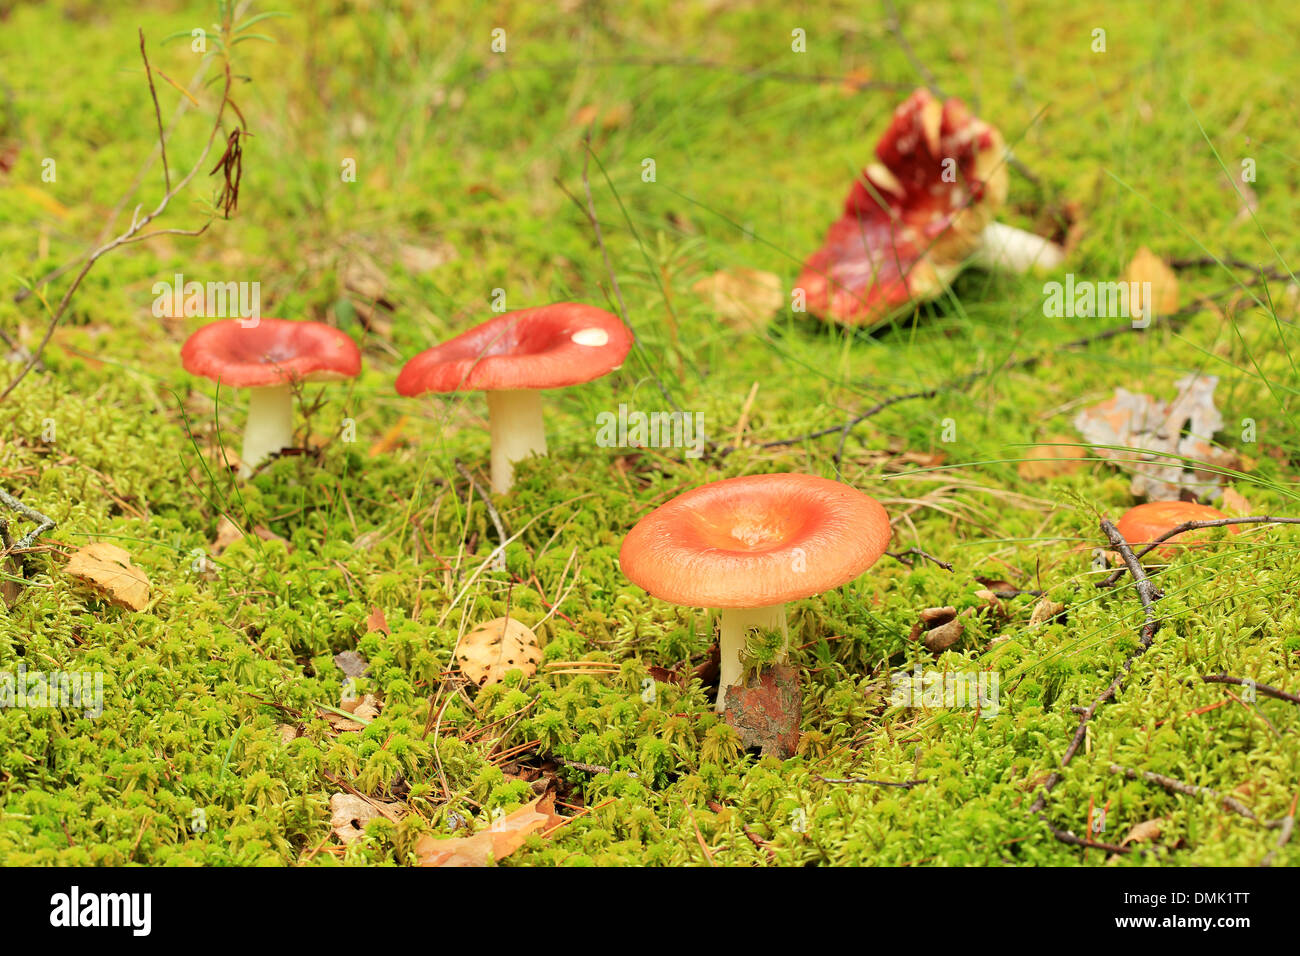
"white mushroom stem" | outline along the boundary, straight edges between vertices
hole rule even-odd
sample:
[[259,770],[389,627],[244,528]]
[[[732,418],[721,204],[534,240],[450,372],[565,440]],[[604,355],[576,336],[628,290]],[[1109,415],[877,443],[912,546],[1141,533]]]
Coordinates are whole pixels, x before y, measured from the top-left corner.
[[788,653],[788,635],[785,604],[754,608],[724,608],[719,611],[720,645],[720,677],[716,707],[717,713],[724,713],[727,689],[741,683],[742,673],[741,655],[750,628],[779,631],[784,636],[784,643],[778,655],[778,662],[784,661]]
[[1057,244],[1041,236],[994,221],[983,230],[970,261],[982,267],[1017,273],[1025,273],[1032,269],[1052,270],[1059,266],[1064,260],[1064,250]]
[[494,493],[505,493],[513,486],[514,463],[534,454],[545,455],[547,451],[542,411],[541,392],[534,390],[507,390],[487,392],[490,423],[491,457],[491,482]]
[[292,446],[293,440],[293,388],[288,385],[249,388],[249,409],[241,457],[240,476],[248,478],[255,468],[281,449]]

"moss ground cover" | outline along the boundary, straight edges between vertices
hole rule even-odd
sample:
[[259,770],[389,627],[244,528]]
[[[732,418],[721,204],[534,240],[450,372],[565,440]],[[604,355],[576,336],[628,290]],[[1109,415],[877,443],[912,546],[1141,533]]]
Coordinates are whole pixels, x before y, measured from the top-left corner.
[[[530,801],[551,774],[570,824],[522,846],[504,865],[1034,864],[1139,866],[1260,863],[1278,832],[1199,798],[1110,772],[1114,763],[1233,795],[1264,821],[1292,815],[1300,785],[1300,707],[1199,679],[1220,672],[1295,692],[1300,688],[1300,540],[1289,527],[1255,527],[1155,566],[1162,628],[1115,700],[1101,708],[1045,810],[1056,825],[1082,835],[1104,807],[1106,843],[1159,817],[1150,853],[1116,856],[1059,842],[1029,807],[1091,705],[1137,647],[1143,612],[1130,583],[1097,589],[1098,519],[1134,505],[1126,475],[1094,458],[1072,473],[1029,479],[1018,466],[1118,386],[1166,397],[1189,371],[1219,376],[1220,443],[1241,457],[1233,487],[1258,514],[1297,514],[1296,295],[1288,280],[1244,287],[1250,272],[1211,265],[1179,271],[1183,304],[1217,296],[1173,322],[1071,349],[1064,345],[1109,323],[1044,315],[1043,277],[963,273],[947,296],[873,333],[838,330],[785,308],[760,329],[724,323],[692,284],[741,265],[794,281],[894,107],[922,78],[888,25],[888,8],[829,2],[794,13],[764,4],[303,3],[260,25],[277,42],[240,45],[238,101],[250,125],[238,214],[196,238],[168,236],[116,250],[88,276],[35,372],[0,405],[0,485],[59,522],[31,556],[32,577],[0,618],[0,671],[102,673],[103,714],[17,705],[0,709],[0,859],[11,863],[408,865],[422,836],[466,834]],[[1194,22],[1109,5],[907,4],[901,21],[918,59],[1004,133],[1035,181],[1014,174],[1007,221],[1032,229],[1068,207],[1082,228],[1067,268],[1083,279],[1113,281],[1142,245],[1169,259],[1214,257],[1276,265],[1293,259],[1300,149],[1286,36],[1300,28],[1295,6],[1196,4]],[[699,680],[672,680],[705,660],[714,636],[708,614],[655,601],[622,577],[616,557],[624,534],[651,507],[709,480],[779,470],[841,479],[879,499],[895,518],[895,551],[916,547],[953,565],[885,559],[846,587],[790,605],[791,647],[804,684],[801,750],[788,761],[744,753]],[[89,3],[0,12],[0,139],[21,145],[0,186],[0,330],[32,347],[45,327],[40,302],[13,293],[84,251],[157,143],[135,28],[143,27],[155,66],[184,86],[199,65],[186,40],[159,42],[214,18],[204,5],[158,4],[139,11]],[[584,210],[583,165],[638,346],[619,373],[545,397],[550,456],[520,464],[515,490],[494,500],[507,537],[504,571],[489,567],[501,531],[456,464],[484,479],[489,443],[483,397],[401,399],[391,385],[405,358],[488,317],[498,289],[513,309],[569,298],[619,310],[609,271]],[[185,279],[259,282],[264,314],[329,322],[352,334],[365,355],[358,380],[307,388],[299,427],[315,453],[282,457],[245,483],[213,451],[238,447],[244,397],[181,370],[179,344],[205,320],[154,317],[154,285]],[[539,672],[457,692],[451,654],[465,631],[509,611],[545,641]],[[598,446],[599,416],[620,406],[698,412],[715,447],[707,454]],[[63,555],[93,540],[121,545],[153,582],[147,611],[122,610],[62,574]],[[998,674],[997,712],[892,703],[895,673]],[[345,846],[332,832],[329,797],[346,790],[398,808]],[[968,614],[960,641],[936,656],[908,637],[922,609],[948,605]],[[207,132],[201,108],[182,118],[168,152],[188,167]],[[764,447],[832,426],[890,396],[930,388],[840,434]],[[337,708],[350,691],[382,701],[376,717],[340,732]],[[161,226],[201,222],[210,182],[184,193]],[[1249,214],[1230,183],[1247,157],[1258,169]],[[1021,591],[988,612],[978,577]],[[249,533],[213,557],[222,516]],[[334,657],[349,650],[368,663],[351,685]],[[1066,609],[1031,624],[1040,596]],[[160,84],[164,120],[184,97]],[[832,780],[921,781],[907,789]],[[1272,862],[1300,863],[1292,842]],[[160,187],[154,166],[137,202]]]

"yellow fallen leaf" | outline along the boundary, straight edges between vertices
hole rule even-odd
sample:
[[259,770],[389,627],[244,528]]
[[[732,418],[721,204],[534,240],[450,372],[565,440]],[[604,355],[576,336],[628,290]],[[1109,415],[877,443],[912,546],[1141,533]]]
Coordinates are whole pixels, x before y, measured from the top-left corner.
[[534,674],[541,659],[541,652],[537,636],[532,630],[514,618],[498,618],[481,625],[462,639],[457,652],[457,661],[463,673],[480,687],[500,682],[508,671],[518,669],[526,675]]
[[[1154,316],[1167,316],[1177,311],[1179,300],[1179,285],[1177,277],[1171,268],[1148,248],[1143,246],[1137,252],[1126,268],[1123,278],[1125,282],[1150,283],[1151,303]],[[1143,308],[1148,304],[1143,300]]]
[[502,860],[523,845],[530,834],[551,829],[563,823],[566,819],[554,813],[554,794],[546,794],[509,814],[498,818],[487,828],[471,836],[445,839],[435,839],[426,835],[417,842],[415,849],[421,866],[433,867],[480,867]]
[[31,185],[23,183],[14,183],[15,187],[47,211],[60,218],[64,218],[69,214],[69,209],[47,192]]
[[742,267],[721,271],[694,283],[691,290],[711,303],[720,318],[739,328],[750,329],[762,326],[783,306],[785,300],[779,277],[772,273]]
[[113,603],[137,611],[144,610],[148,605],[150,593],[150,583],[144,572],[132,564],[130,556],[125,550],[105,542],[94,542],[80,549],[72,555],[65,569],[68,574],[87,582],[95,590]]
[[388,429],[368,450],[369,457],[376,457],[389,452],[407,441],[403,433],[410,416],[402,415],[395,424]]

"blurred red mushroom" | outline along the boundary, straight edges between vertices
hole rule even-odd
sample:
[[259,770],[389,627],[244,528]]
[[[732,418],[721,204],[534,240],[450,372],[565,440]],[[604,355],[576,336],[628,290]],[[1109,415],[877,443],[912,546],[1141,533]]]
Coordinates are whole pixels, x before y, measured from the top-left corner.
[[[1169,531],[1187,522],[1226,519],[1228,515],[1210,506],[1179,500],[1165,500],[1145,503],[1129,509],[1118,521],[1116,528],[1129,544],[1136,549],[1141,549]],[[1187,531],[1173,536],[1156,548],[1156,553],[1165,557],[1174,557],[1184,546],[1196,546],[1183,539],[1196,531]],[[1229,533],[1238,533],[1237,526],[1227,525]]]
[[719,609],[721,672],[716,709],[723,713],[728,689],[741,681],[741,654],[749,627],[787,632],[785,603],[833,589],[859,576],[885,552],[891,533],[888,515],[877,501],[843,483],[803,474],[765,474],[726,479],[695,488],[662,505],[640,520],[624,539],[619,558],[624,575],[654,596],[677,605]]
[[634,340],[630,331],[614,314],[590,305],[566,302],[503,314],[410,359],[397,377],[396,388],[401,395],[413,396],[429,392],[486,391],[491,431],[491,482],[494,492],[505,493],[513,484],[514,463],[532,454],[545,455],[547,449],[539,390],[561,388],[593,380],[621,366]]
[[796,284],[805,291],[809,313],[849,325],[870,325],[889,317],[907,303],[935,298],[969,261],[1022,273],[1032,267],[1053,268],[1063,260],[1063,250],[1047,239],[992,221],[1007,195],[1006,147],[998,130],[970,114],[957,98],[940,103],[926,89],[919,89],[895,111],[892,122],[876,146],[876,159],[850,189],[841,218],[831,225],[822,247],[807,260]]
[[298,383],[355,377],[360,371],[361,353],[348,334],[319,322],[262,318],[253,326],[234,319],[216,321],[196,331],[182,346],[181,356],[184,368],[193,374],[209,377],[220,384],[249,389],[249,411],[241,456],[240,476],[249,477],[259,464],[293,443],[293,386]]

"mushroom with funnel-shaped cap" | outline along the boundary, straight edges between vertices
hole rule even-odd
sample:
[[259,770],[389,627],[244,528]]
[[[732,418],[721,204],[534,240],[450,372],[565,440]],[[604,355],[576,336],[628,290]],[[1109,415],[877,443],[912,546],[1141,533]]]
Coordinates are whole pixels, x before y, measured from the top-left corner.
[[593,380],[620,367],[633,342],[632,332],[613,314],[591,305],[565,302],[503,314],[410,359],[397,377],[396,388],[401,395],[412,396],[430,392],[486,391],[491,433],[491,485],[496,493],[508,492],[513,483],[514,463],[532,454],[546,455],[546,443],[539,390],[561,388]]
[[728,689],[741,681],[742,669],[740,655],[750,626],[786,632],[785,602],[829,591],[858,577],[884,554],[891,536],[890,521],[883,507],[874,499],[843,483],[805,474],[781,473],[738,477],[705,484],[681,495],[644,516],[625,537],[619,559],[624,575],[657,598],[683,606],[720,609],[720,680],[716,709],[723,713]]
[[[1226,514],[1210,506],[1179,500],[1151,501],[1131,508],[1121,516],[1116,528],[1129,544],[1136,548],[1142,548],[1162,535],[1187,522],[1211,521],[1228,518]],[[1155,549],[1157,554],[1167,557],[1175,556],[1188,542],[1182,540],[1194,531],[1188,531],[1172,536]],[[1238,533],[1237,527],[1228,525],[1229,533]]]
[[832,224],[822,247],[807,260],[796,284],[805,291],[808,311],[822,318],[856,326],[878,323],[910,302],[937,297],[967,262],[1022,272],[1035,265],[1052,269],[1064,259],[1060,247],[1041,237],[991,221],[1008,194],[1004,141],[996,129],[970,114],[957,98],[941,102],[921,88],[899,106],[876,148],[877,159],[851,187],[841,218]]
[[193,374],[205,376],[221,384],[249,390],[249,412],[241,457],[240,476],[249,477],[257,466],[283,448],[293,445],[293,387],[296,383],[356,377],[360,370],[361,358],[359,349],[346,333],[319,322],[262,318],[254,325],[245,325],[242,320],[220,320],[198,329],[183,345],[181,355],[184,368]]

